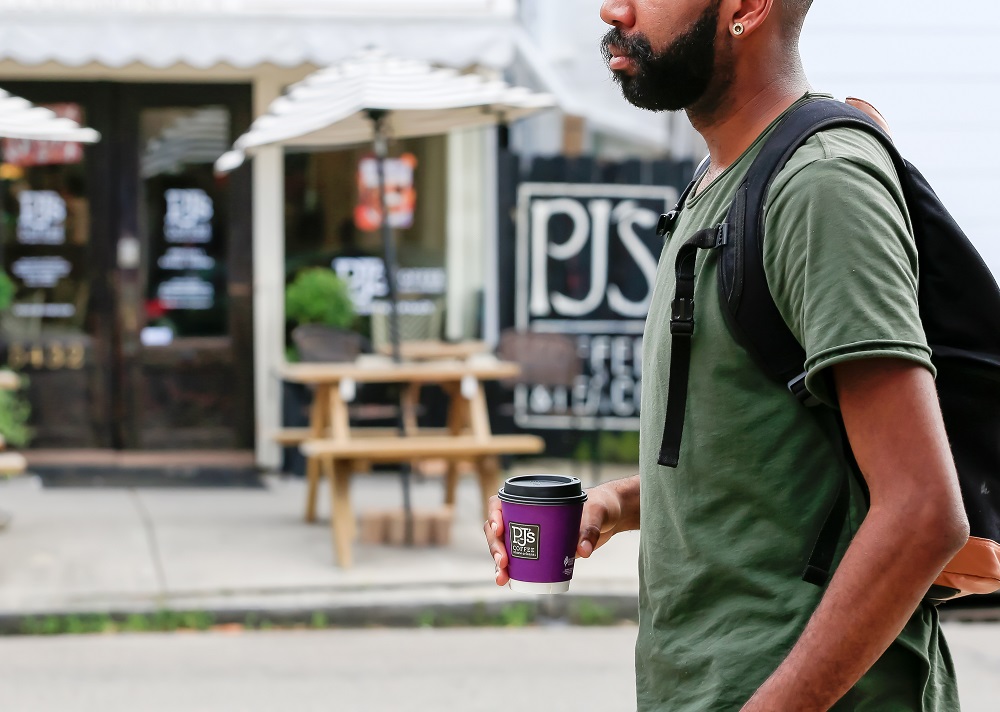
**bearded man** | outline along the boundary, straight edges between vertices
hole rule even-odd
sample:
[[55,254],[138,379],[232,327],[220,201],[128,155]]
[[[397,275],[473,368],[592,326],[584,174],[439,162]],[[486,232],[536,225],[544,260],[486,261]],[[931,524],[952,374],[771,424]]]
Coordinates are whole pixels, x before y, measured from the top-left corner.
[[[875,138],[855,128],[834,128],[817,133],[792,155],[769,189],[765,209],[764,263],[769,288],[783,317],[806,351],[807,389],[830,408],[805,408],[761,371],[730,334],[718,303],[716,262],[703,253],[698,259],[694,301],[699,334],[692,342],[683,438],[676,468],[657,464],[668,394],[671,341],[669,331],[676,251],[695,231],[723,222],[737,187],[771,131],[789,110],[812,96],[802,66],[797,43],[811,0],[605,0],[601,16],[611,27],[602,44],[609,66],[627,101],[651,111],[684,110],[709,147],[709,160],[663,250],[645,331],[639,475],[591,488],[583,516],[578,555],[586,558],[618,532],[640,528],[640,621],[636,652],[637,709],[677,712],[826,710],[950,712],[959,708],[952,665],[934,608],[922,600],[938,573],[968,538],[968,527],[936,396],[933,369],[917,306],[917,254],[899,181],[887,152]],[[835,571],[824,588],[802,580],[803,565],[851,467],[840,444],[837,408],[868,492],[851,476],[850,511],[840,536]],[[502,513],[495,499],[485,529],[501,586],[508,581]]]

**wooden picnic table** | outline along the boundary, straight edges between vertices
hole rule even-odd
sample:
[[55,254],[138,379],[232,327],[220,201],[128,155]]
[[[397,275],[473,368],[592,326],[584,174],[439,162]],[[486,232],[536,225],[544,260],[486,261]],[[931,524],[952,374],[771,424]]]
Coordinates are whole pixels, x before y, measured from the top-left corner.
[[[465,359],[490,352],[490,347],[485,341],[477,340],[467,340],[452,342],[437,340],[408,340],[400,343],[400,356],[405,361],[415,361]],[[392,351],[391,345],[385,345],[379,351],[384,355],[391,355]]]
[[[366,356],[350,363],[302,363],[285,365],[280,375],[285,380],[315,387],[309,427],[305,431],[285,429],[276,434],[276,439],[284,444],[298,443],[307,460],[308,491],[305,520],[315,520],[317,492],[321,477],[325,475],[331,487],[331,527],[338,563],[343,567],[351,564],[351,542],[354,537],[354,517],[348,491],[352,474],[368,469],[371,462],[408,462],[424,458],[446,459],[445,506],[454,506],[461,459],[476,462],[485,516],[487,499],[499,488],[499,455],[540,453],[545,445],[539,437],[528,435],[494,435],[491,430],[483,382],[516,377],[520,372],[519,364],[484,358],[394,363],[390,358]],[[391,383],[402,385],[403,430],[351,426],[347,404],[353,401],[358,384]],[[449,398],[446,429],[427,432],[418,428],[416,410],[422,386],[439,385]]]

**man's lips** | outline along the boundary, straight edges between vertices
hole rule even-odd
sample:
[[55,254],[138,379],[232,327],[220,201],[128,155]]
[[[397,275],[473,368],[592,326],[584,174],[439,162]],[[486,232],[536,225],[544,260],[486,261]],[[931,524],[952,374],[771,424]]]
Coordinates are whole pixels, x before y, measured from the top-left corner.
[[634,68],[634,60],[626,54],[617,46],[609,44],[607,49],[611,55],[609,62],[609,70],[616,71],[631,72]]

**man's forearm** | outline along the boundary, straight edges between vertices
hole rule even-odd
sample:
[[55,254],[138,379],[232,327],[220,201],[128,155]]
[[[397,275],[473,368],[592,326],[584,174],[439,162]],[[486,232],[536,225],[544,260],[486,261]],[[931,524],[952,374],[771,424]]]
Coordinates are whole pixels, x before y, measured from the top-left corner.
[[[744,708],[745,712],[784,710],[811,711],[827,710],[859,680],[897,637],[940,571],[954,553],[953,538],[938,535],[942,530],[919,526],[920,516],[905,515],[906,507],[891,512],[871,511],[849,547],[822,600],[795,646],[784,661]],[[931,521],[936,515],[931,511],[926,518]]]

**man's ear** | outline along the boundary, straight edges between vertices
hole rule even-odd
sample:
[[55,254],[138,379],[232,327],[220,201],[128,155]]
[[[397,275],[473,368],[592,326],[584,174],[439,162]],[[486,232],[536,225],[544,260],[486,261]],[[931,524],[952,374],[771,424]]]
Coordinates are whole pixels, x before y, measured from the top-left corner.
[[863,112],[873,119],[885,132],[891,136],[891,131],[888,124],[885,119],[877,109],[870,103],[864,100],[854,97],[846,97],[845,103]]
[[724,1],[722,9],[723,13],[729,12],[728,23],[731,33],[734,25],[738,24],[742,26],[743,30],[739,35],[746,35],[761,27],[772,13],[774,0],[730,0]]

